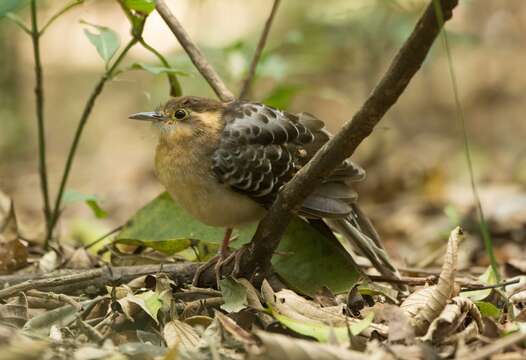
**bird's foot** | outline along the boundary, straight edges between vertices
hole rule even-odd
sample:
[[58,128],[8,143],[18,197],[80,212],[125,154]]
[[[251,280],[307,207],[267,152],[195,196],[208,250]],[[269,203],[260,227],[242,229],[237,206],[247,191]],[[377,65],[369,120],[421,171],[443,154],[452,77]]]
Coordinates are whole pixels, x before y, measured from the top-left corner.
[[193,286],[197,286],[201,283],[201,279],[207,271],[209,271],[213,266],[213,270],[215,277],[216,285],[219,290],[220,281],[223,276],[223,268],[227,265],[233,262],[233,266],[231,271],[229,275],[233,277],[237,277],[241,274],[241,270],[240,266],[241,262],[241,258],[246,251],[248,247],[247,245],[243,245],[242,247],[235,251],[229,254],[221,253],[211,259],[206,263],[199,267],[194,276],[192,283]]

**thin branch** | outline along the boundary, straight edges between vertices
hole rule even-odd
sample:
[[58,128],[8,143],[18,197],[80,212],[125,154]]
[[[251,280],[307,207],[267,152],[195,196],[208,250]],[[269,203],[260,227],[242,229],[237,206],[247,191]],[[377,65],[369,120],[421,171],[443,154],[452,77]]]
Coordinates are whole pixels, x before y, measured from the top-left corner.
[[62,199],[76,152],[83,130],[92,111],[96,100],[102,91],[107,81],[111,79],[115,71],[131,48],[138,42],[138,39],[132,38],[128,43],[119,56],[114,62],[110,68],[105,72],[96,85],[87,101],[82,114],[71,146],[69,150],[68,157],[66,162],[59,189],[55,202],[50,224],[46,238],[46,246],[52,237],[53,230],[60,216],[60,210]]
[[[167,72],[166,74],[169,82],[170,90],[170,95],[175,97],[176,96],[182,96],[182,89],[180,84],[176,75]],[[138,41],[144,48],[154,54],[159,60],[163,65],[163,66],[167,68],[171,68],[171,66],[161,53],[151,46],[142,38]]]
[[51,224],[51,213],[49,195],[46,156],[45,127],[44,120],[44,99],[43,84],[42,67],[40,53],[40,34],[38,28],[36,0],[31,0],[31,4],[30,8],[31,12],[31,36],[33,47],[33,51],[35,63],[35,82],[36,110],[38,133],[39,168],[40,182],[44,206],[43,211],[47,229],[49,231]]
[[42,35],[52,23],[58,19],[59,17],[73,8],[83,3],[85,1],[83,0],[74,0],[68,4],[51,17],[39,32],[39,35]]
[[[371,134],[375,126],[396,101],[403,92],[412,78],[419,69],[441,29],[441,25],[437,20],[432,2],[430,3],[416,25],[412,33],[401,48],[381,80],[361,107],[351,120],[346,122],[342,128],[294,177],[291,181],[284,186],[266,216],[260,223],[254,236],[240,260],[241,277],[251,278],[254,274],[265,275],[270,268],[270,261],[291,218],[291,213],[321,182],[330,173],[347,158],[351,156],[362,141]],[[440,0],[444,20],[450,19],[458,0]],[[202,278],[203,283],[214,284],[214,275],[210,272],[206,272]],[[222,268],[226,271],[232,270],[232,263]]]
[[[71,294],[83,292],[89,287],[95,290],[103,290],[106,285],[116,285],[128,282],[140,276],[157,274],[162,273],[166,274],[178,283],[189,283],[200,265],[200,263],[187,262],[182,263],[132,266],[107,267],[89,270],[72,270],[66,273],[42,275],[29,273],[16,275],[0,276],[0,299],[4,299],[22,291],[37,290],[59,292],[63,294]],[[11,284],[11,286],[5,287],[7,284]]]
[[32,32],[30,28],[27,27],[27,26],[22,19],[15,14],[10,12],[8,13],[4,16],[15,24],[28,35],[32,36]]
[[257,66],[263,50],[265,46],[273,21],[280,3],[280,0],[274,0],[274,2],[269,16],[266,22],[263,30],[260,37],[257,47],[250,65],[249,70],[245,79],[242,86],[239,97],[241,99],[247,98],[250,94],[251,86],[254,80]]
[[169,9],[163,0],[156,0],[156,9],[178,40],[181,45],[188,55],[195,66],[212,88],[221,101],[226,102],[232,101],[235,98],[233,94],[226,86],[213,67],[209,64],[204,55],[201,51],[191,39],[182,26]]

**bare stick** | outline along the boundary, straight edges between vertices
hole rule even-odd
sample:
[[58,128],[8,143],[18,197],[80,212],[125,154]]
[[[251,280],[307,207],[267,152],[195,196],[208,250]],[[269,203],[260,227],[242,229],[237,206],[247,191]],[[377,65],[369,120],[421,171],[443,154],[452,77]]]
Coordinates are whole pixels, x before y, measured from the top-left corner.
[[242,86],[239,97],[240,99],[244,99],[248,97],[250,93],[251,86],[254,80],[256,69],[263,50],[265,46],[271,26],[281,0],[274,0],[274,2],[269,16],[266,22],[263,30],[260,37],[257,47],[250,65],[249,70],[245,79]]
[[215,70],[208,62],[204,55],[192,40],[179,22],[169,9],[163,0],[156,0],[156,9],[166,23],[188,55],[193,63],[201,74],[209,84],[218,97],[224,102],[228,102],[234,100],[235,98],[233,94],[226,86]]
[[37,124],[38,128],[39,164],[40,182],[44,206],[44,216],[46,223],[47,231],[51,226],[51,213],[49,197],[46,157],[45,129],[44,120],[44,98],[43,85],[42,68],[40,54],[40,33],[38,27],[37,17],[36,0],[32,0],[30,8],[31,10],[31,36],[33,47],[33,51],[35,63],[35,74],[36,82],[35,87]]
[[[433,43],[441,29],[442,22],[438,22],[432,1],[428,6],[416,25],[412,33],[401,48],[383,77],[359,110],[350,121],[346,122],[342,128],[294,177],[290,182],[285,185],[265,217],[260,223],[254,236],[240,260],[240,275],[250,279],[255,274],[264,276],[270,268],[270,261],[291,218],[291,211],[298,207],[302,202],[321,182],[332,171],[344,160],[352,155],[357,147],[366,137],[370,135],[376,125],[404,91],[409,82],[421,66]],[[440,0],[444,21],[451,18],[453,9],[457,4],[459,0]],[[202,284],[213,284],[214,276],[210,271],[202,276]],[[224,271],[231,271],[233,264],[223,267]]]
[[[183,263],[134,266],[111,267],[107,267],[89,270],[71,271],[66,274],[52,274],[35,279],[35,274],[12,275],[0,277],[0,299],[12,296],[21,291],[36,290],[42,290],[58,292],[65,294],[69,294],[81,292],[85,293],[87,288],[91,288],[96,291],[101,289],[110,284],[114,285],[128,282],[137,277],[145,275],[164,273],[177,282],[182,283],[186,283],[190,282],[197,269],[202,264],[198,263],[185,262]],[[11,286],[4,288],[6,284],[12,284]]]

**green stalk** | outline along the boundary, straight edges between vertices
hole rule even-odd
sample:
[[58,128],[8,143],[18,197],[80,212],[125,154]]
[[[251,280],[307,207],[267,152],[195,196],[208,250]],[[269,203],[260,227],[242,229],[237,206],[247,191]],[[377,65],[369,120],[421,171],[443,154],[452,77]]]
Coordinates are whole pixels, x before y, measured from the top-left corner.
[[[501,278],[498,268],[498,263],[493,248],[493,244],[488,224],[485,218],[482,205],[478,191],[475,179],[468,132],[464,115],[459,96],[458,86],[454,69],[447,33],[444,27],[441,36],[444,48],[447,56],[449,72],[454,96],[457,118],[461,125],[464,148],[473,196],[476,206],[480,224],[480,229],[486,251],[490,260],[491,266],[496,276],[498,283]],[[438,22],[442,25],[444,24],[443,15],[438,0],[433,0]]]
[[35,82],[36,110],[39,154],[39,166],[40,182],[43,199],[44,207],[43,211],[47,230],[49,232],[51,225],[51,216],[49,196],[47,171],[46,154],[45,129],[44,122],[44,99],[43,84],[42,67],[40,53],[40,34],[38,28],[36,2],[36,0],[31,0],[30,8],[31,10],[31,36],[33,47],[33,51],[35,63]]
[[55,227],[60,216],[60,208],[62,199],[76,152],[83,130],[92,111],[96,100],[102,91],[107,81],[111,79],[115,71],[131,48],[138,42],[138,39],[132,38],[128,43],[119,56],[114,62],[111,67],[107,69],[94,88],[86,103],[79,122],[72,144],[70,148],[56,199],[50,224],[46,238],[46,247],[52,237],[52,234]]
[[[177,78],[174,74],[166,73],[170,85],[171,95],[175,97],[182,95],[182,88]],[[149,51],[155,55],[163,65],[163,66],[167,68],[171,68],[169,62],[165,59],[163,55],[154,48],[145,42],[145,41],[142,37],[139,41],[142,46]]]

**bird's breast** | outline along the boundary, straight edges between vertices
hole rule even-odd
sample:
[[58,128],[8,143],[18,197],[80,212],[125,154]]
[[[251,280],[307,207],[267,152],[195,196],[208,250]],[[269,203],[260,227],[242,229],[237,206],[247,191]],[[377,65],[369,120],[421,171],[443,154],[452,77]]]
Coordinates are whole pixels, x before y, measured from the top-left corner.
[[226,185],[219,183],[211,169],[211,160],[207,154],[196,152],[190,153],[175,146],[164,146],[160,144],[157,148],[155,162],[156,172],[160,181],[175,200],[196,219],[210,226],[233,227],[258,220],[264,215],[265,210],[253,200],[246,196],[233,191]]

